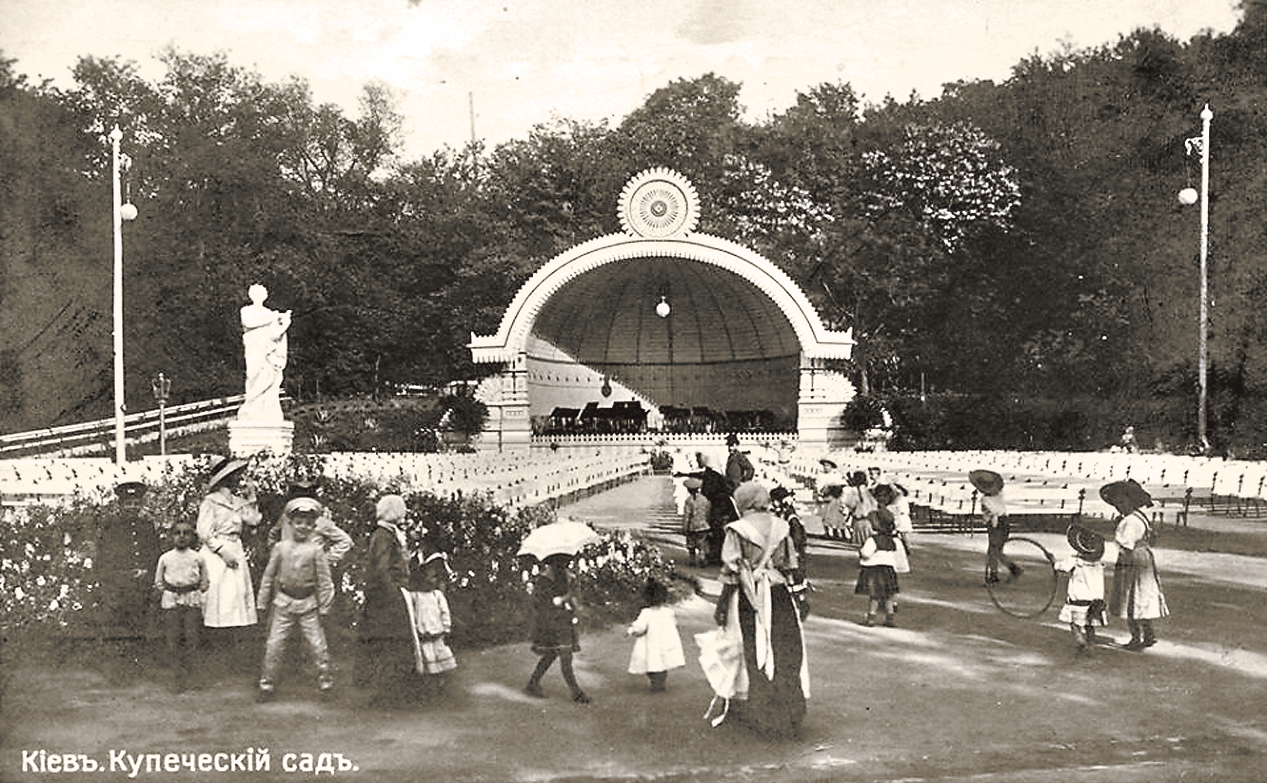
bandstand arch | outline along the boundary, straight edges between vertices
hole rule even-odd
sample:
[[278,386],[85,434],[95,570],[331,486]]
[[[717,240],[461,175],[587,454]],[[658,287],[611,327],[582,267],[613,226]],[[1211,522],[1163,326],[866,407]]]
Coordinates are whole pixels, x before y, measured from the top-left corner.
[[[600,377],[605,385],[623,375],[630,385],[619,390],[654,405],[677,403],[664,392],[688,377],[695,378],[696,394],[711,383],[720,392],[727,371],[748,377],[749,394],[759,394],[762,378],[779,378],[791,400],[801,444],[831,447],[842,432],[840,414],[855,392],[847,380],[823,366],[827,360],[850,358],[853,334],[828,330],[806,295],[787,274],[758,253],[732,241],[694,231],[700,209],[692,185],[668,169],[651,169],[630,180],[620,197],[621,233],[599,237],[564,251],[544,265],[519,289],[493,335],[472,335],[469,347],[474,362],[500,365],[499,371],[481,384],[480,397],[489,407],[490,417],[481,445],[485,448],[514,449],[531,447],[531,416],[540,415],[541,402],[533,397],[565,396],[569,383],[592,391]],[[671,316],[656,315],[657,299],[671,309]],[[540,381],[548,375],[553,385],[548,393]]]

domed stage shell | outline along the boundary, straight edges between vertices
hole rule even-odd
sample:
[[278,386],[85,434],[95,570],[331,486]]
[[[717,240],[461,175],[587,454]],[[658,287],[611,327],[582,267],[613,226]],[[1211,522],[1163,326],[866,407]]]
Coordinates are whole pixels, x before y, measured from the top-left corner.
[[851,357],[852,333],[828,331],[801,289],[774,264],[748,248],[720,238],[694,232],[699,208],[693,186],[668,169],[652,169],[631,179],[620,198],[621,233],[597,238],[557,255],[526,282],[508,308],[495,335],[472,335],[470,346],[474,362],[500,364],[500,372],[482,384],[480,394],[491,414],[481,443],[484,448],[527,449],[531,443],[531,421],[541,421],[557,409],[583,409],[586,404],[640,403],[655,426],[663,409],[707,408],[716,411],[768,411],[780,422],[795,422],[801,446],[837,447],[843,431],[839,416],[855,392],[846,378],[824,368],[824,361]]

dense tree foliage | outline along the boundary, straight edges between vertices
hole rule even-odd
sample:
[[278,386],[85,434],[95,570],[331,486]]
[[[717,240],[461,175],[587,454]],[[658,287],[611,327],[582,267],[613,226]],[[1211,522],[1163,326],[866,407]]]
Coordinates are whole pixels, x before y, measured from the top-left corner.
[[964,395],[1001,408],[1028,399],[1033,409],[1079,405],[1084,419],[1148,422],[1154,436],[1176,443],[1192,440],[1195,410],[1198,208],[1179,205],[1176,191],[1199,184],[1200,156],[1188,155],[1204,103],[1213,108],[1210,249],[1211,434],[1219,444],[1259,448],[1267,438],[1267,320],[1256,305],[1267,291],[1267,243],[1260,219],[1266,204],[1267,9],[1249,2],[1237,31],[1179,42],[1156,30],[1139,30],[1098,47],[1028,57],[1005,82],[952,82],[935,98],[865,104],[848,83],[810,85],[787,110],[754,124],[743,120],[739,84],[715,74],[671,82],[616,125],[559,119],[489,151],[478,143],[411,161],[399,156],[400,117],[386,86],[366,86],[358,117],[315,102],[302,78],[271,85],[220,56],[165,51],[166,76],[148,84],[131,63],[84,57],[71,91],[27,83],[15,61],[0,59],[0,161],[5,199],[0,219],[0,285],[7,339],[0,349],[0,425],[10,431],[109,415],[109,130],[117,124],[125,132],[126,188],[141,217],[125,227],[128,401],[142,405],[157,370],[177,378],[175,402],[237,392],[241,375],[237,312],[252,281],[268,286],[272,306],[296,310],[288,391],[297,396],[376,393],[391,383],[436,383],[476,374],[465,346],[472,331],[491,332],[521,281],[570,245],[618,230],[615,202],[627,178],[651,166],[669,166],[692,180],[704,205],[700,230],[751,245],[800,283],[832,328],[853,328],[861,344],[849,369],[865,394],[894,399],[922,392]]

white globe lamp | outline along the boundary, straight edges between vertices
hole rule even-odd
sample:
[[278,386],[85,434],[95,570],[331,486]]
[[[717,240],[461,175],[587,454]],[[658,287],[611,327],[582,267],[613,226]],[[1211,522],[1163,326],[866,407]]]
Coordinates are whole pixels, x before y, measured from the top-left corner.
[[1198,191],[1194,188],[1189,187],[1179,191],[1178,198],[1179,202],[1185,206],[1195,204],[1198,200],[1199,196]]

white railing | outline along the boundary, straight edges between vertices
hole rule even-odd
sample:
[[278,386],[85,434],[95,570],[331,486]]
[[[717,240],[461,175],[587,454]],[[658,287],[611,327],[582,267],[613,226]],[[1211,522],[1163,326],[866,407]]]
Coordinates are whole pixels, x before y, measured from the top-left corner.
[[[112,449],[115,423],[114,418],[17,433],[0,435],[0,459],[33,454],[48,457],[67,457],[100,453],[109,454]],[[244,394],[167,407],[161,414],[168,435],[186,434],[221,426],[234,416],[244,399]],[[146,442],[157,439],[160,434],[160,411],[156,409],[125,416],[125,438],[130,442]]]
[[[334,453],[320,456],[322,468],[327,476],[358,477],[403,491],[423,491],[442,496],[489,494],[500,504],[518,508],[546,503],[647,472],[648,455],[634,452],[589,456],[567,455],[412,453]],[[0,460],[0,506],[58,505],[77,495],[100,500],[107,499],[118,483],[136,480],[155,486],[178,471],[206,468],[214,457],[183,454],[148,457],[120,465],[104,457],[48,458],[19,458]]]

